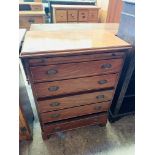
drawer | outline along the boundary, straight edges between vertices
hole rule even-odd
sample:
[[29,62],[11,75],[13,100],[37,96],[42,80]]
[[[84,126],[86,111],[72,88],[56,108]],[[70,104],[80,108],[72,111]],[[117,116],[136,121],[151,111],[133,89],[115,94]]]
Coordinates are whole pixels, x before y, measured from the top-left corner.
[[78,10],[68,10],[68,22],[73,22],[78,21]]
[[49,112],[40,114],[42,122],[45,123],[61,120],[75,117],[91,114],[100,112],[104,112],[108,111],[108,110],[110,106],[111,102],[101,102],[103,103],[99,103],[88,105],[76,107],[62,110]]
[[95,103],[106,101],[110,101],[111,100],[113,96],[114,90],[105,90],[107,91],[102,91],[98,92],[85,94],[79,95],[75,95],[67,97],[65,97],[54,99],[46,100],[42,101],[38,101],[38,108],[40,113],[56,110],[58,110],[68,108],[84,105]]
[[60,123],[52,123],[48,125],[44,125],[43,128],[44,132],[47,132],[45,133],[50,134],[56,132],[68,130],[81,127],[90,125],[105,124],[107,123],[107,114],[102,113],[100,114],[94,114],[86,117],[82,117],[71,119],[68,121],[64,121]]
[[89,10],[89,14],[88,19],[89,21],[93,21],[98,22],[98,10]]
[[123,59],[110,59],[108,60],[92,61],[88,62],[74,63],[63,64],[53,65],[34,67],[30,67],[31,74],[32,76],[32,80],[35,82],[47,81],[62,80],[66,79],[83,77],[90,76],[99,75],[103,74],[116,73],[120,71],[123,61]]
[[55,14],[56,22],[67,22],[67,10],[55,10]]
[[34,84],[35,93],[37,98],[51,97],[60,95],[69,94],[79,93],[88,91],[97,90],[108,88],[110,88],[115,87],[116,81],[117,83],[118,74],[112,74],[108,75],[97,76],[82,78],[74,79],[59,81],[50,82],[40,83]]
[[36,24],[40,23],[44,23],[44,16],[21,16],[23,17],[19,17],[19,24],[21,28],[26,27],[30,27],[31,24],[36,23]]
[[43,6],[41,5],[31,5],[31,10],[34,11],[42,11],[43,10]]
[[115,53],[110,53],[94,54],[89,54],[73,56],[67,56],[61,57],[63,56],[57,57],[49,57],[37,58],[29,59],[28,62],[30,66],[48,65],[53,64],[68,63],[75,62],[79,62],[90,61],[95,60],[110,59],[123,58],[125,54],[122,52],[113,52]]
[[88,21],[88,17],[89,13],[88,15],[88,10],[81,9],[80,11],[79,9],[79,13],[78,20],[80,22],[87,22]]

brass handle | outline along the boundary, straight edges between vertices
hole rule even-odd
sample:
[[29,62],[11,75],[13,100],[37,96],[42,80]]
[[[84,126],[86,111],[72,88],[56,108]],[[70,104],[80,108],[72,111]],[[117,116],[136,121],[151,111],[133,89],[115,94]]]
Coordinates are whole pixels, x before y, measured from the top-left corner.
[[51,114],[50,117],[52,118],[56,118],[60,116],[60,114],[56,113],[55,114]]
[[58,102],[54,102],[50,104],[50,106],[55,107],[55,106],[59,106],[61,104]]
[[49,75],[53,75],[57,73],[59,71],[52,69],[50,70],[48,70],[47,73]]
[[35,20],[33,19],[29,19],[28,22],[31,23],[35,23]]
[[98,84],[105,84],[109,81],[105,80],[102,80],[98,81]]
[[96,106],[95,105],[94,110],[98,110],[97,111],[102,109],[102,106]]
[[112,65],[110,64],[103,64],[101,67],[101,68],[106,69],[108,69],[112,67]]
[[55,131],[60,130],[61,130],[61,127],[57,126],[59,127],[55,127],[54,129]]
[[50,91],[56,91],[60,88],[57,86],[52,86],[47,89]]
[[100,100],[100,99],[104,99],[105,96],[104,95],[100,95],[95,97]]

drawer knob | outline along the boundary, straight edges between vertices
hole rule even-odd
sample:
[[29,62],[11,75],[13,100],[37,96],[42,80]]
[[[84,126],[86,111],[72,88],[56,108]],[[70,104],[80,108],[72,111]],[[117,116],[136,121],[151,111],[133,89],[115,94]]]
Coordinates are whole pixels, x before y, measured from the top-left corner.
[[97,111],[102,109],[102,106],[96,106],[95,105],[94,110],[98,110]]
[[47,89],[50,91],[56,91],[60,88],[57,86],[52,86]]
[[28,22],[31,23],[35,23],[35,20],[33,19],[29,19]]
[[57,113],[53,114],[51,114],[50,117],[53,118],[57,118],[61,115]]
[[53,102],[49,105],[52,107],[59,106],[61,104],[58,102]]
[[49,75],[55,75],[57,72],[57,70],[51,69],[52,70],[48,70],[47,73]]
[[100,99],[104,99],[105,96],[104,95],[100,95],[95,97],[100,100]]
[[98,84],[105,84],[109,81],[105,80],[102,80],[98,81]]
[[106,69],[108,69],[112,67],[112,65],[110,64],[103,64],[101,67],[101,68]]

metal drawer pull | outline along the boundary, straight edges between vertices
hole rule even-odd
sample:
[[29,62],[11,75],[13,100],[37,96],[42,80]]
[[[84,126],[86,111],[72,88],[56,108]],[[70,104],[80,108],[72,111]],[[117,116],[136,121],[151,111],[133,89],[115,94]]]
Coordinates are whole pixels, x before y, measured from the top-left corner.
[[55,114],[51,114],[50,117],[52,118],[56,118],[60,116],[60,114],[56,113]]
[[112,65],[110,64],[103,64],[101,67],[101,68],[106,69],[108,69],[112,67]]
[[105,80],[102,80],[98,81],[98,84],[105,84],[109,81]]
[[54,129],[55,131],[60,130],[61,130],[61,127],[57,126],[59,127],[55,127]]
[[50,70],[48,70],[47,73],[49,75],[53,75],[57,73],[59,71],[52,69]]
[[94,110],[101,110],[102,108],[102,106],[96,106],[95,105]]
[[98,99],[104,99],[105,96],[104,95],[100,95],[95,97]]
[[28,22],[31,23],[35,23],[35,20],[33,19],[29,19]]
[[54,102],[50,104],[50,106],[55,107],[55,106],[59,106],[61,104],[58,102]]
[[50,91],[56,91],[60,88],[57,86],[52,86],[47,89]]

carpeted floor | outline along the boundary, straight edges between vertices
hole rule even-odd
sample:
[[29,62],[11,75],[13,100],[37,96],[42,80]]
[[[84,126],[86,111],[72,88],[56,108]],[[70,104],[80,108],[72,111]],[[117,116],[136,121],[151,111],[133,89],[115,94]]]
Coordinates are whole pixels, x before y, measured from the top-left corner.
[[127,116],[112,124],[108,122],[108,123],[105,127],[93,126],[85,127],[68,131],[67,131],[63,133],[61,132],[51,136],[48,140],[43,141],[42,139],[40,125],[38,121],[37,115],[32,95],[31,94],[31,90],[32,89],[28,88],[30,96],[35,117],[34,123],[33,134],[33,141],[29,142],[24,141],[20,143],[20,155],[134,155],[134,149],[135,129],[134,124],[135,119],[134,116]]

